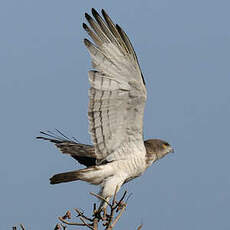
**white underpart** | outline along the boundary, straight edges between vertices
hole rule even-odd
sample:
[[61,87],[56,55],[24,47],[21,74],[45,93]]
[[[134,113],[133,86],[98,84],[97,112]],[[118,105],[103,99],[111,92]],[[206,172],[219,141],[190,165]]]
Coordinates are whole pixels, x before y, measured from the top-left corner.
[[[143,145],[141,149],[140,146],[142,145],[136,146],[132,144],[134,143],[130,143],[131,147],[125,146],[127,147],[126,152],[127,154],[125,158],[120,151],[119,153],[119,151],[113,154],[114,157],[117,157],[117,160],[115,160],[110,163],[108,163],[104,165],[98,166],[102,168],[101,175],[103,178],[104,176],[103,182],[99,185],[101,185],[101,190],[99,194],[99,195],[103,197],[108,201],[115,194],[116,188],[118,193],[120,188],[124,183],[133,179],[139,176],[146,170],[145,151],[146,151]],[[101,202],[101,206],[106,206],[106,202]],[[134,154],[131,154],[131,150],[132,152]]]

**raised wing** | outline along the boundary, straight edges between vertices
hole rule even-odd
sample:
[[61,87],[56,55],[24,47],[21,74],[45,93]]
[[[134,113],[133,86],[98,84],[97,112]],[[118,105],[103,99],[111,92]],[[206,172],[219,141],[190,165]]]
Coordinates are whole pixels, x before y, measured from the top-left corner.
[[83,27],[95,43],[95,45],[85,38],[84,42],[90,53],[94,70],[89,71],[89,79],[91,87],[89,91],[89,106],[88,110],[89,126],[89,130],[92,141],[95,147],[95,152],[98,160],[107,159],[110,155],[109,159],[113,160],[113,153],[124,146],[131,142],[143,142],[143,136],[142,132],[143,126],[143,116],[146,97],[146,91],[145,84],[138,62],[135,52],[127,36],[120,26],[114,24],[106,12],[102,10],[103,19],[96,10],[92,9],[92,13],[95,19],[85,13],[85,16],[90,25],[90,28],[83,22]]

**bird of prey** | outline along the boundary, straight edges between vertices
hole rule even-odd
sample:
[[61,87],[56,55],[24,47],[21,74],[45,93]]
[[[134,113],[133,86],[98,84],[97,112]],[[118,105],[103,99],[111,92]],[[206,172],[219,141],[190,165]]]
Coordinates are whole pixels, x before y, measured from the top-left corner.
[[[88,72],[90,82],[88,111],[89,131],[93,145],[80,144],[76,139],[70,139],[65,136],[58,130],[59,135],[49,132],[40,132],[44,135],[38,138],[53,142],[63,153],[71,156],[86,167],[79,170],[57,174],[50,178],[50,183],[55,184],[79,180],[85,181],[92,184],[102,186],[99,195],[108,201],[123,184],[143,174],[146,169],[153,163],[174,150],[166,141],[158,139],[143,140],[143,121],[144,109],[147,96],[145,82],[138,61],[136,54],[128,37],[121,27],[113,22],[106,12],[102,10],[102,17],[95,9],[91,9],[93,17],[86,13],[85,17],[89,25],[83,23],[83,27],[94,42],[84,39],[84,43],[90,54],[92,62],[92,69]],[[101,206],[106,205],[103,201]]]

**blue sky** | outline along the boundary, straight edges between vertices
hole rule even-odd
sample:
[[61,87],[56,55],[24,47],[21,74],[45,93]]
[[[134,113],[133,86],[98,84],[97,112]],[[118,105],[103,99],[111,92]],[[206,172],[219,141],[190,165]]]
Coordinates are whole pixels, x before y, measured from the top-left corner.
[[145,111],[144,128],[144,138],[163,138],[175,147],[176,152],[156,163],[140,178],[123,187],[133,194],[129,201],[127,211],[120,221],[117,229],[136,229],[140,222],[144,224],[143,229],[154,229],[165,230],[169,229],[204,230],[229,229],[230,179],[229,167],[230,157],[229,143],[230,117],[230,61],[229,1],[200,0],[188,1],[177,0],[113,1],[100,0],[96,1],[24,0],[0,1],[0,26],[1,30],[0,43],[0,129],[1,149],[0,170],[1,192],[0,229],[9,229],[13,224],[24,223],[27,228],[33,230],[53,228],[57,221],[57,216],[62,215],[65,210],[81,206],[89,214],[95,199],[89,195],[90,191],[96,192],[97,188],[82,182],[78,182],[54,186],[49,184],[49,177],[56,173],[75,169],[81,167],[71,159],[60,154],[56,148],[50,144],[35,139],[40,130],[50,130],[59,129],[70,136],[74,136],[83,143],[90,143],[87,118],[88,86],[87,72],[90,67],[90,59],[82,40],[86,35],[82,28],[85,12],[89,12],[92,7],[98,9],[105,8],[116,23],[120,24],[130,37],[138,56],[147,85],[148,99]]

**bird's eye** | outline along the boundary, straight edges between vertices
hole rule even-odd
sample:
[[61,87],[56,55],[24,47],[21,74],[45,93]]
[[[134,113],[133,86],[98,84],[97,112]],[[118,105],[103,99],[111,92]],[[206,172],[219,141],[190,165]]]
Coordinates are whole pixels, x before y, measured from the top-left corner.
[[166,142],[164,143],[163,144],[163,148],[168,148],[169,146],[170,145]]

